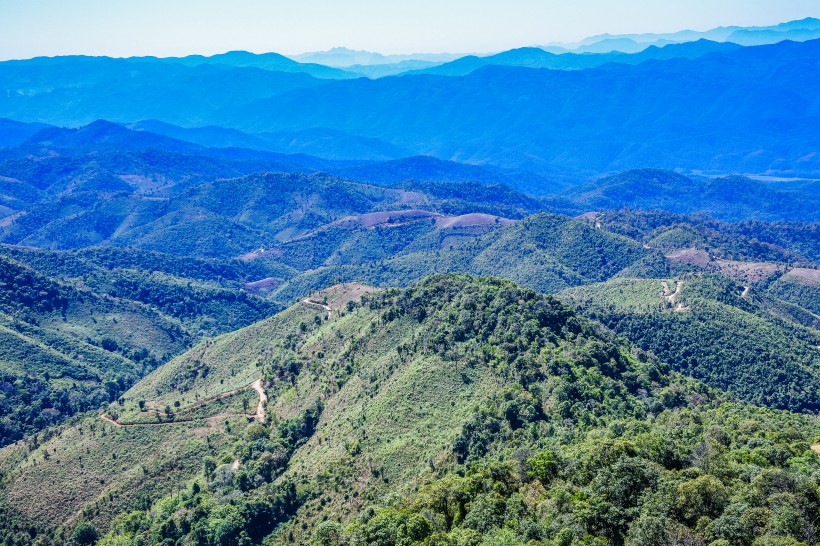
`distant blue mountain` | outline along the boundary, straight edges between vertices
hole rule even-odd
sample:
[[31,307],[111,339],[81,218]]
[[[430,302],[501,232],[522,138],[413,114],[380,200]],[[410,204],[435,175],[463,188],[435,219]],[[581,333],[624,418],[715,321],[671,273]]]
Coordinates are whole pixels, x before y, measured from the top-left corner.
[[[205,64],[211,64],[222,65],[240,68],[257,68],[265,70],[292,73],[301,73],[308,74],[317,78],[328,79],[345,79],[359,77],[359,75],[336,68],[313,63],[300,63],[277,53],[270,53],[256,54],[245,51],[232,51],[227,53],[210,56],[194,55],[183,57],[173,57],[157,59],[161,61],[182,64],[188,66],[197,66]],[[155,59],[148,57],[143,59]]]
[[131,122],[143,119],[158,119],[180,125],[205,125],[215,108],[238,102],[244,103],[298,88],[320,85],[328,82],[303,73],[274,72],[257,68],[240,68],[214,64],[191,66],[149,58],[135,59],[116,59],[104,57],[68,56],[62,57],[0,62],[0,116],[23,121],[34,121],[62,125],[83,125],[101,118],[114,121]]
[[416,153],[471,163],[490,163],[536,170],[554,167],[602,172],[646,166],[723,172],[820,175],[820,101],[819,40],[802,43],[791,42],[713,53],[694,59],[651,60],[635,66],[610,64],[590,70],[561,71],[489,66],[462,77],[415,76],[334,82],[219,111],[215,122],[253,132],[298,130],[323,127],[383,140]]
[[758,45],[771,44],[786,40],[798,40],[802,41],[820,38],[820,19],[808,17],[803,19],[781,23],[775,25],[746,27],[734,26],[717,27],[706,31],[685,30],[669,33],[622,34],[620,35],[606,34],[591,36],[573,44],[548,44],[543,48],[555,53],[574,52],[578,53],[618,51],[634,53],[642,46],[689,42],[702,39],[721,42],[733,42],[745,45]]
[[[549,178],[567,173],[588,175],[648,166],[716,173],[771,173],[781,176],[820,176],[820,100],[815,90],[820,88],[820,41],[790,42],[746,48],[704,41],[646,50],[636,55],[554,55],[534,49],[514,50],[498,56],[498,61],[537,67],[563,59],[596,63],[607,57],[607,64],[586,69],[554,70],[516,66],[484,66],[463,76],[445,77],[427,74],[377,79],[325,80],[302,74],[211,64],[187,66],[167,61],[73,57],[0,63],[0,117],[76,127],[101,118],[123,123],[152,119],[186,128],[206,127],[181,138],[205,145],[306,153],[332,159],[392,159],[403,156],[430,156],[463,164],[492,165],[538,173]],[[224,128],[238,130],[251,136],[225,132]]]
[[431,74],[453,76],[463,76],[485,66],[514,66],[532,68],[546,68],[560,70],[574,70],[597,67],[610,63],[639,64],[648,60],[665,60],[678,58],[695,59],[708,54],[718,52],[730,52],[741,48],[738,44],[713,42],[706,40],[678,44],[672,44],[660,47],[653,45],[648,47],[644,45],[639,53],[630,54],[617,52],[602,54],[578,54],[574,53],[554,54],[539,48],[520,48],[484,57],[470,56],[437,66],[411,72],[406,74]]
[[351,179],[389,185],[407,181],[422,182],[440,182],[467,181],[485,184],[502,184],[533,195],[545,195],[559,192],[572,183],[566,173],[554,172],[548,175],[513,169],[503,169],[490,165],[472,165],[443,160],[428,156],[412,156],[389,161],[360,163],[346,166],[339,165],[330,169],[334,173]]
[[802,181],[787,183],[766,183],[739,176],[709,178],[705,177],[687,177],[673,172],[649,169],[639,169],[625,172],[603,178],[592,183],[570,188],[560,193],[562,197],[587,210],[639,209],[662,210],[678,213],[703,213],[728,221],[739,221],[749,219],[768,221],[797,220],[812,222],[820,221],[820,196],[814,183]]
[[344,47],[337,47],[327,51],[311,52],[289,56],[290,58],[301,63],[316,63],[334,67],[347,69],[354,66],[367,66],[388,65],[406,62],[413,62],[417,61],[439,63],[451,61],[463,55],[444,53],[427,53],[386,55],[374,52],[349,49]]
[[125,127],[105,120],[98,120],[90,124],[77,128],[47,127],[34,134],[17,148],[27,151],[40,152],[47,149],[69,150],[74,154],[83,154],[97,152],[115,151],[120,152],[150,149],[159,149],[179,153],[191,154],[205,152],[202,146],[153,133],[132,131]]
[[35,134],[48,126],[46,124],[32,123],[26,123],[8,119],[0,119],[0,149],[16,146],[30,138]]
[[809,40],[820,39],[820,28],[794,28],[796,29],[776,30],[761,30],[743,29],[733,32],[727,39],[727,41],[747,46],[767,44],[788,40],[797,41],[805,41]]
[[[354,154],[355,141],[365,146],[368,140],[326,130],[306,131],[302,134],[270,134],[250,135],[237,130],[215,127],[187,129],[156,121],[147,121],[126,126],[102,120],[77,128],[45,127],[15,147],[0,150],[0,176],[15,177],[40,172],[38,179],[47,184],[93,171],[103,172],[109,181],[125,173],[169,179],[185,167],[198,176],[221,177],[267,171],[300,172],[309,173],[321,171],[372,184],[389,185],[407,181],[428,182],[475,182],[483,184],[504,184],[536,195],[560,191],[578,180],[560,172],[547,176],[521,170],[508,170],[489,165],[470,165],[423,156],[394,159],[341,159],[314,156],[298,152],[306,147],[298,139],[308,140],[313,133],[315,139],[336,137],[349,154]],[[359,155],[377,155],[382,143],[375,141]],[[278,152],[277,147],[285,148],[290,138],[292,152]],[[316,145],[327,152],[333,145]]]
[[324,129],[312,129],[294,132],[248,134],[234,129],[216,126],[185,128],[154,120],[149,120],[128,125],[132,129],[151,132],[213,148],[224,148],[231,147],[270,151],[287,154],[305,154],[332,160],[382,160],[395,159],[407,156],[406,152],[397,147],[378,139],[355,136],[338,130]]

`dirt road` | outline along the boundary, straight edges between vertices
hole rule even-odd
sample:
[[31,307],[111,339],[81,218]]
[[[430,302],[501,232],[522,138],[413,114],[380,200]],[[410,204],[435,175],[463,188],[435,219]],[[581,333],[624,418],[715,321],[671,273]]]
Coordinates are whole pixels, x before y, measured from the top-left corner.
[[251,386],[259,395],[259,400],[257,405],[256,414],[256,420],[261,423],[265,423],[266,418],[265,409],[265,405],[268,400],[267,396],[261,384],[261,379],[258,379],[252,383]]
[[[265,408],[268,398],[261,384],[261,379],[258,379],[248,385],[210,398],[206,400],[211,401],[229,396],[249,387],[255,390],[259,394],[259,399],[254,417],[259,423],[264,423],[266,419]],[[102,420],[111,424],[117,427],[142,426],[152,426],[169,425],[201,420],[203,417],[177,419],[165,421],[126,423],[121,423],[114,419],[108,415],[103,413],[99,416]],[[232,416],[232,414],[219,414],[225,416]],[[202,405],[205,401],[201,401],[197,406]]]
[[678,302],[677,299],[680,294],[683,285],[683,281],[676,281],[675,290],[670,293],[670,286],[666,281],[662,281],[663,292],[661,295],[662,299],[674,305],[674,312],[685,312],[690,310],[690,308],[686,306],[681,302]]
[[315,307],[319,307],[331,314],[333,311],[332,307],[321,302],[315,301],[307,298],[303,300],[302,299],[302,303],[306,305]]

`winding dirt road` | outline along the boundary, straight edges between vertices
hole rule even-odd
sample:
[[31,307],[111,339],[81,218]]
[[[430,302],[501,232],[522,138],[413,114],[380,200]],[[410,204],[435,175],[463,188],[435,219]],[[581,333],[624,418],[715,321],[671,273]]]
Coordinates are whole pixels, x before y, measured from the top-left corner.
[[306,305],[315,307],[319,307],[331,314],[333,311],[332,307],[321,302],[316,301],[309,298],[303,299],[302,303]]
[[676,282],[675,290],[670,293],[671,290],[669,285],[666,281],[662,281],[663,291],[661,295],[662,299],[674,305],[674,312],[685,312],[691,309],[681,302],[678,302],[677,299],[680,294],[684,282],[680,280]]
[[258,379],[252,383],[251,386],[259,395],[259,400],[257,406],[255,417],[257,421],[264,424],[266,420],[265,408],[268,398],[261,384],[261,379]]
[[[254,417],[259,423],[264,423],[266,419],[265,408],[268,398],[261,384],[261,379],[257,379],[249,385],[223,393],[219,395],[200,402],[197,406],[201,405],[206,402],[226,397],[235,394],[240,391],[250,387],[258,393],[259,399]],[[177,419],[165,421],[146,422],[124,423],[119,422],[108,415],[104,413],[99,415],[100,419],[117,427],[148,426],[161,426],[170,425],[202,420],[202,417]],[[209,418],[228,416],[244,415],[242,414],[220,414]]]

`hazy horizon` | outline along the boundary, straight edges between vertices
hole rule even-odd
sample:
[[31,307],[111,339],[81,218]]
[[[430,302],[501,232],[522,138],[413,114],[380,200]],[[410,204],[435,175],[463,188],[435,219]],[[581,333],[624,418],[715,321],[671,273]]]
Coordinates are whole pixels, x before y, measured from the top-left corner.
[[97,0],[80,0],[70,3],[57,0],[9,0],[0,4],[0,30],[5,38],[0,45],[0,60],[65,55],[102,55],[115,57],[209,55],[238,50],[257,53],[274,52],[290,55],[327,50],[338,47],[382,53],[386,55],[436,53],[489,53],[519,47],[559,42],[567,43],[602,34],[665,33],[691,29],[702,31],[721,26],[764,26],[820,15],[820,0],[785,0],[776,4],[766,0],[727,0],[718,5],[708,0],[695,0],[684,5],[670,0],[631,0],[624,2],[593,0],[568,4],[557,1],[522,0],[481,2],[480,8],[468,0],[456,0],[446,3],[422,0],[411,5],[359,0],[341,4],[324,0],[312,0],[296,3],[278,1],[240,0],[231,4],[216,0],[165,2],[154,0],[132,3]]

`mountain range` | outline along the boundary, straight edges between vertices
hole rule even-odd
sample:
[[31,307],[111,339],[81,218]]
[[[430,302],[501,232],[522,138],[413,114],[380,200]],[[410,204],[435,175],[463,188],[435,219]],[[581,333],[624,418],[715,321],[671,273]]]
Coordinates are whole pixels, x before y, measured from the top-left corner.
[[744,45],[761,45],[787,40],[799,41],[809,39],[817,39],[820,31],[820,19],[813,17],[807,17],[803,19],[767,26],[746,27],[736,26],[728,26],[718,27],[705,31],[685,30],[669,33],[621,34],[620,35],[606,34],[591,36],[572,44],[548,44],[545,49],[560,53],[569,51],[586,52],[607,52],[611,51],[634,52],[639,51],[648,44],[663,45],[673,43],[691,42],[703,39],[720,42],[728,42]]
[[[701,42],[650,49],[636,55],[554,55],[538,50],[515,50],[490,59],[470,58],[430,70],[453,71],[454,76],[407,75],[399,78],[327,80],[302,72],[280,72],[254,67],[247,59],[234,66],[219,63],[186,65],[166,60],[65,57],[0,63],[0,117],[62,125],[80,125],[100,118],[129,124],[149,120],[192,128],[214,126],[254,133],[254,138],[235,140],[233,134],[205,136],[256,148],[314,154],[335,159],[391,159],[413,155],[430,155],[440,159],[526,170],[543,176],[580,177],[647,166],[718,174],[745,173],[792,177],[816,177],[816,98],[811,92],[819,41],[789,42],[741,49],[729,44]],[[538,68],[557,64],[563,65],[561,71]],[[788,98],[771,102],[771,96]]]
[[817,19],[763,28],[730,27],[669,35],[598,36],[570,46],[576,51],[523,48],[488,56],[385,56],[341,48],[297,57],[243,52],[172,58],[57,57],[0,63],[0,141],[0,544],[12,546],[605,546],[810,546],[820,538],[820,143]]

